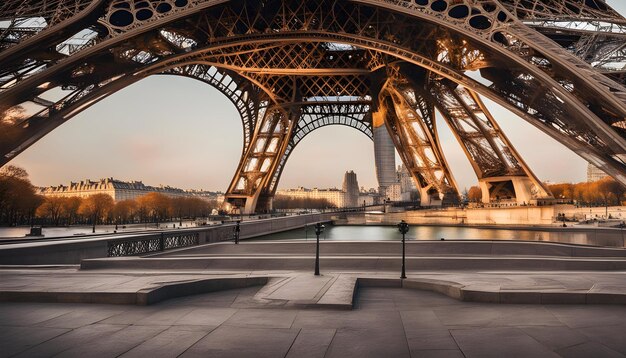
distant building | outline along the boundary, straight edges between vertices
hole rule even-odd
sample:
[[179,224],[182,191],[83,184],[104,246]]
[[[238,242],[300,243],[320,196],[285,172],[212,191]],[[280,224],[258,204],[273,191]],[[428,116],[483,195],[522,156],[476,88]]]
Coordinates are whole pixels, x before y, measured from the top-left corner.
[[185,190],[168,186],[159,186],[157,187],[145,185],[140,181],[133,181],[127,182],[110,178],[105,178],[98,181],[92,181],[88,179],[78,182],[72,182],[68,185],[62,185],[39,188],[38,193],[41,195],[53,197],[79,197],[83,198],[98,194],[106,194],[112,197],[115,201],[128,200],[134,199],[152,192],[161,193],[170,197],[198,197],[207,200],[218,200],[221,193],[216,193],[204,191],[185,191]]
[[384,196],[385,200],[396,202],[402,201],[402,196],[401,185],[400,183],[396,183],[394,184],[388,185],[385,189],[385,191]]
[[597,181],[604,178],[608,176],[607,174],[595,166],[591,164],[588,164],[587,169],[587,182],[592,182]]
[[398,166],[396,173],[400,187],[400,201],[411,201],[412,196],[413,192],[417,198],[418,190],[412,176],[404,164]]
[[355,207],[363,205],[363,201],[365,201],[367,206],[374,202],[369,195],[361,195],[360,193],[356,174],[352,171],[347,171],[344,176],[343,185],[341,190],[336,188],[328,189],[319,189],[317,188],[309,189],[302,187],[296,189],[278,190],[276,194],[277,195],[301,199],[324,199],[334,206],[339,208],[350,207]]
[[384,195],[387,187],[396,183],[395,166],[395,147],[392,139],[384,123],[384,117],[378,113],[373,115],[372,122],[373,129],[374,152],[376,171],[379,186],[378,190],[380,195]]

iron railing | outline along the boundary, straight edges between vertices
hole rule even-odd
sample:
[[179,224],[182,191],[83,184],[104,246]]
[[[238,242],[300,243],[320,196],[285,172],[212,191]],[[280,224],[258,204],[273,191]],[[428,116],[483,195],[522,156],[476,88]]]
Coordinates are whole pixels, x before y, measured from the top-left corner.
[[157,236],[147,236],[108,241],[108,257],[134,256],[171,249],[199,245],[199,232],[186,233],[162,233]]

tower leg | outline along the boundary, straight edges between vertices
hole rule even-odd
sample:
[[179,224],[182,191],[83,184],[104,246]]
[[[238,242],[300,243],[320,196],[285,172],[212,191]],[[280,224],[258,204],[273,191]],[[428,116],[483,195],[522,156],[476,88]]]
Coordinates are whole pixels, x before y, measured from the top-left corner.
[[488,203],[505,201],[526,204],[538,199],[548,199],[553,197],[546,187],[539,181],[501,130],[497,123],[477,94],[468,89],[440,81],[435,80],[428,83],[433,101],[451,128],[467,156],[478,178],[482,193],[482,203]]
[[241,159],[237,170],[226,194],[223,207],[226,211],[245,214],[271,211],[273,194],[270,189],[272,179],[286,150],[298,117],[282,106],[275,106],[267,109],[257,124],[251,144]]
[[373,123],[384,122],[407,169],[411,174],[421,195],[421,204],[427,206],[441,206],[446,197],[449,203],[458,201],[458,190],[451,172],[441,149],[434,119],[434,107],[428,103],[422,95],[422,91],[416,87],[399,73],[393,73],[385,84],[379,94],[378,111],[373,114]]

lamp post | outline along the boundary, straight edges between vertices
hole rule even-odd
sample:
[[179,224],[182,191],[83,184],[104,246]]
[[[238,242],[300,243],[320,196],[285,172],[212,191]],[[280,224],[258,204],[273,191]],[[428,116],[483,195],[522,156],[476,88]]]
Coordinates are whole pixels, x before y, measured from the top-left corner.
[[240,228],[241,219],[236,222],[235,230],[234,234],[235,244],[239,244]]
[[399,231],[402,235],[402,264],[401,279],[404,279],[408,277],[406,277],[405,266],[405,236],[406,234],[409,230],[409,225],[403,220],[397,225],[399,230]]
[[319,239],[320,235],[324,230],[325,226],[320,223],[315,224],[316,243],[316,249],[315,270],[315,275],[318,276],[320,275],[319,268],[319,247],[320,243]]

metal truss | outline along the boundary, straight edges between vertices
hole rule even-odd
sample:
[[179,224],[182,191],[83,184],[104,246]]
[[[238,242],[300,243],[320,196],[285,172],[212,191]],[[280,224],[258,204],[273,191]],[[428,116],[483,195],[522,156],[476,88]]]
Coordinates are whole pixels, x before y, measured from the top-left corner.
[[538,19],[574,19],[578,20],[593,19],[600,19],[604,20],[611,19],[621,19],[621,15],[607,5],[604,0],[499,0],[515,17],[521,20]]
[[275,194],[281,174],[288,159],[295,148],[307,135],[320,128],[331,125],[341,125],[354,128],[366,135],[368,138],[373,139],[372,127],[370,109],[370,104],[366,101],[350,101],[346,102],[303,104],[300,108],[300,117],[297,122],[296,127],[285,152],[281,158],[275,171],[271,182],[267,190],[267,195],[272,196]]
[[[242,162],[233,182],[245,181],[241,186],[231,185],[232,194],[247,195],[262,206],[261,191],[270,198],[285,161],[304,122],[319,123],[302,115],[308,105],[341,101],[346,97],[375,109],[380,92],[380,69],[397,62],[429,71],[437,79],[460,85],[472,94],[478,94],[503,105],[626,185],[626,97],[623,41],[625,20],[601,0],[336,0],[305,1],[281,0],[98,0],[42,0],[25,2],[10,0],[0,4],[0,145],[4,163],[67,119],[106,96],[149,75],[161,73],[187,75],[204,80],[211,67],[233,81],[227,85],[218,78],[207,81],[225,93],[237,107],[246,126]],[[250,151],[263,136],[257,130],[268,114],[278,110],[291,131],[280,134],[281,152],[270,154],[272,171],[261,175],[257,169],[247,172],[243,163],[256,156]],[[393,86],[385,94],[386,110],[401,108],[401,116],[408,116],[407,96]],[[352,126],[359,128],[367,116],[356,118]],[[62,99],[51,98],[50,93],[61,91]]]
[[252,140],[251,145],[242,157],[236,173],[225,197],[225,202],[230,205],[229,210],[245,212],[265,211],[271,204],[271,196],[268,189],[282,157],[284,156],[295,127],[296,120],[298,116],[299,109],[294,107],[286,108],[276,105],[266,109],[260,113]]
[[246,152],[251,142],[259,111],[262,107],[267,105],[267,101],[263,99],[263,95],[260,89],[235,73],[209,65],[199,64],[191,64],[173,68],[161,73],[183,76],[199,80],[208,84],[215,88],[225,95],[235,106],[241,117],[244,137],[243,142],[243,153]]
[[[513,189],[508,195],[522,203],[531,200],[551,198],[552,194],[536,177],[510,142],[476,92],[442,81],[431,81],[428,85],[431,95],[430,100],[436,105],[457,138],[470,162],[480,182],[484,182],[486,186],[493,186],[492,181],[505,182],[508,177],[522,177],[530,186],[523,191],[531,194],[529,198]],[[492,196],[483,198],[484,202],[490,200],[497,195],[497,191],[492,190]]]
[[458,189],[442,151],[436,128],[434,106],[404,78],[395,71],[384,85],[379,95],[379,112],[374,115],[384,120],[394,143],[407,169],[413,177],[421,194],[422,205],[431,205],[433,201],[440,202],[446,196],[453,201],[458,201]]

